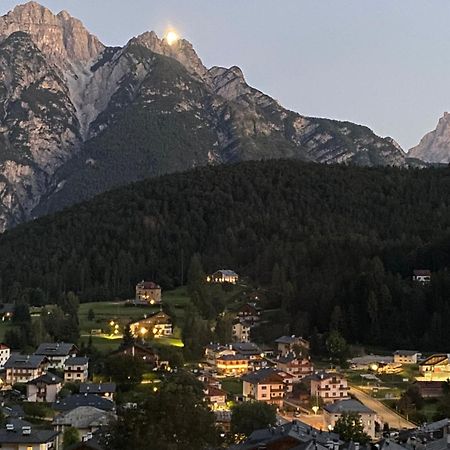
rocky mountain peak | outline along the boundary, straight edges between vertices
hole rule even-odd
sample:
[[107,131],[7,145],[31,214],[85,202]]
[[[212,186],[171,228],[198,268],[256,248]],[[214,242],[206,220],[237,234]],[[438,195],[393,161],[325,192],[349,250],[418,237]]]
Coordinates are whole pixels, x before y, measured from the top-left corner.
[[443,116],[440,118],[436,129],[428,133],[423,137],[418,145],[410,150],[408,154],[410,156],[434,163],[450,163],[450,112],[444,112]]
[[0,41],[5,39],[11,34],[17,31],[27,32],[39,49],[55,64],[64,71],[74,64],[86,62],[97,57],[104,48],[103,44],[94,36],[90,34],[79,20],[72,17],[65,11],[55,15],[48,9],[36,2],[32,1],[25,4],[17,6],[7,14],[0,18]]
[[185,39],[180,39],[170,45],[164,38],[160,39],[154,31],[146,32],[130,40],[130,43],[137,43],[149,49],[155,53],[170,57],[178,61],[192,74],[203,79],[208,71],[195,51],[191,43]]
[[228,68],[214,66],[207,72],[215,92],[217,94],[229,100],[234,100],[243,95],[251,92],[251,88],[247,84],[243,72],[239,67],[235,66]]

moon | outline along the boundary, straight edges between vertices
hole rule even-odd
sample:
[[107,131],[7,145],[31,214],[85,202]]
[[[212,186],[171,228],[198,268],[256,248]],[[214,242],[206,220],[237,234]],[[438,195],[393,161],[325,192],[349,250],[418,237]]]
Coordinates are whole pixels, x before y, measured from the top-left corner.
[[165,39],[168,44],[169,45],[171,46],[177,42],[180,38],[178,34],[175,31],[171,30],[166,33]]

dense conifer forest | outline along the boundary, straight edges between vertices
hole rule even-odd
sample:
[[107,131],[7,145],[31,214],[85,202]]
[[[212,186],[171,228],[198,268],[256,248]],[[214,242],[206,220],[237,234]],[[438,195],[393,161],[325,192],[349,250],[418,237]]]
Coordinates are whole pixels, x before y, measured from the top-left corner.
[[[187,269],[193,255],[199,253],[205,271],[233,268],[250,282],[268,289],[269,307],[280,308],[279,319],[287,332],[311,336],[335,328],[351,341],[389,347],[413,347],[432,350],[445,350],[450,337],[450,199],[450,168],[428,169],[362,168],[346,166],[329,166],[281,160],[194,169],[190,172],[169,175],[130,185],[97,197],[93,200],[6,232],[0,239],[0,296],[3,301],[15,300],[18,292],[28,292],[28,301],[51,302],[65,292],[73,291],[84,301],[131,297],[136,281],[144,278],[158,281],[166,289],[185,283]],[[414,268],[433,270],[432,282],[428,287],[412,283],[411,276]]]

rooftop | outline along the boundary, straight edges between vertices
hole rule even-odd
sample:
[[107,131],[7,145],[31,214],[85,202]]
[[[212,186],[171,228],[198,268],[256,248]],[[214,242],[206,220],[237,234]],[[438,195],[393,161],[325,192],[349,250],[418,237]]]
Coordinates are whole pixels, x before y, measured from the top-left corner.
[[106,411],[113,411],[115,408],[115,403],[112,401],[99,396],[94,394],[90,395],[84,394],[73,394],[61,400],[57,401],[52,404],[53,409],[60,412],[68,411],[72,410],[81,406],[89,406],[100,409]]
[[232,349],[243,354],[249,353],[254,354],[259,354],[261,353],[261,349],[255,344],[251,342],[237,342],[232,344]]
[[428,366],[440,364],[449,362],[449,356],[446,354],[434,354],[421,363],[421,365],[426,365]]
[[5,368],[24,369],[35,369],[37,368],[47,361],[46,357],[42,355],[25,355],[14,353],[16,354],[12,354],[5,364],[4,366]]
[[116,392],[116,384],[114,383],[81,383],[80,386],[79,390],[80,394],[86,394],[107,393]]
[[49,372],[47,372],[39,377],[32,380],[27,383],[30,384],[35,384],[39,382],[49,385],[62,383],[60,382],[64,381],[59,377]]
[[68,343],[63,342],[59,343],[44,343],[40,344],[34,354],[36,355],[55,356],[67,356],[71,354],[76,353],[77,347],[72,343]]
[[275,340],[275,343],[286,344],[294,344],[301,341],[305,341],[304,340],[302,337],[294,336],[296,335],[293,335],[289,336],[282,336]]
[[15,307],[16,306],[12,303],[0,303],[0,314],[13,313],[14,313]]
[[238,448],[254,448],[259,444],[266,444],[277,441],[279,439],[285,437],[290,437],[301,443],[315,442],[319,444],[326,444],[331,441],[340,442],[338,434],[318,430],[304,423],[294,419],[293,421],[276,427],[272,427],[254,431],[244,443],[245,444],[235,447]]
[[137,287],[143,289],[161,289],[161,287],[157,284],[155,282],[149,281],[145,281],[143,280],[137,284]]
[[205,390],[205,396],[209,397],[218,396],[225,396],[226,398],[227,392],[214,386],[209,385]]
[[419,354],[419,352],[414,350],[398,350],[393,354],[397,355],[412,356]]
[[343,400],[324,406],[324,410],[330,413],[336,414],[337,413],[341,413],[354,412],[359,413],[374,414],[374,411],[373,411],[358,401],[353,399],[348,400]]
[[2,445],[7,444],[45,444],[51,442],[55,439],[58,434],[58,432],[51,430],[35,430],[31,427],[30,434],[24,434],[22,430],[22,425],[19,429],[14,426],[14,430],[9,431],[4,428],[0,430],[0,442]]
[[238,276],[237,273],[232,270],[228,269],[220,269],[213,273],[219,273],[225,276],[234,276],[232,277]]
[[417,269],[413,271],[413,272],[415,276],[431,276],[431,271],[427,269]]
[[109,411],[102,410],[92,406],[79,406],[69,411],[65,411],[56,417],[53,422],[54,425],[66,425],[81,429],[104,426],[111,422],[115,418],[115,414]]
[[265,383],[263,382],[273,381],[278,383],[283,382],[285,377],[276,370],[271,368],[264,368],[247,374],[241,377],[242,380],[248,382],[252,384]]
[[329,373],[327,372],[320,372],[314,374],[309,378],[312,380],[318,381],[323,380],[327,380],[334,377],[339,378],[344,378],[341,374],[334,372]]
[[85,365],[89,363],[89,358],[87,357],[71,357],[67,359],[64,364],[66,368],[68,366]]

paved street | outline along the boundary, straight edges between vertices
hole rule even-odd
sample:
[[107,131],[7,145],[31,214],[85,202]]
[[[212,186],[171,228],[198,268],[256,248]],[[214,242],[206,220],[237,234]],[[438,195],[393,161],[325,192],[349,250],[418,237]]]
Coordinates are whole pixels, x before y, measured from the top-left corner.
[[350,390],[350,394],[352,395],[362,403],[369,408],[376,412],[378,416],[383,423],[388,423],[391,428],[396,428],[401,429],[406,428],[408,429],[417,427],[414,424],[408,421],[380,402],[379,400],[375,399],[362,391],[351,386]]

